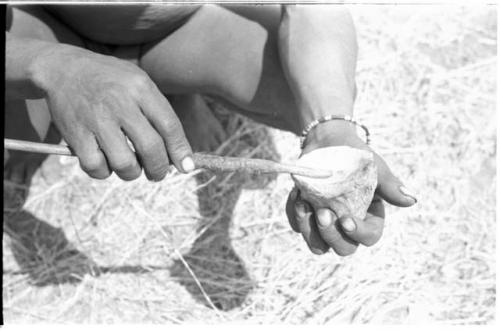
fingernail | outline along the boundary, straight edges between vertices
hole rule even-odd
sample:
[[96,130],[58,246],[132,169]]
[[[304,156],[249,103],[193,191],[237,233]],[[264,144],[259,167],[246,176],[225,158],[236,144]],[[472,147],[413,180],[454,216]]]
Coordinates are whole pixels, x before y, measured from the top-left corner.
[[318,224],[322,227],[327,227],[331,225],[333,220],[332,219],[332,215],[327,211],[323,209],[322,209],[318,211]]
[[183,159],[181,163],[182,167],[185,172],[190,172],[194,170],[195,168],[194,162],[192,158],[191,157],[187,157]]
[[415,201],[416,204],[417,200],[414,194],[412,194],[410,190],[406,187],[404,186],[400,186],[400,190],[404,195],[409,197]]
[[343,229],[349,232],[353,232],[356,228],[356,225],[352,218],[347,218],[343,220],[341,224],[342,224]]

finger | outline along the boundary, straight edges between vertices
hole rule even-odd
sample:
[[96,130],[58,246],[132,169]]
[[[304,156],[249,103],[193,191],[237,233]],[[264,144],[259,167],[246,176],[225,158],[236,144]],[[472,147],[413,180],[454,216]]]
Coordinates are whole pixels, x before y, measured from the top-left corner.
[[344,217],[339,221],[342,226],[343,231],[351,240],[362,244],[366,246],[371,246],[378,242],[382,236],[384,224],[384,219],[376,216],[369,215],[362,221],[356,220],[350,217]]
[[154,181],[160,181],[166,176],[169,166],[169,161],[166,149],[165,144],[162,138],[144,117],[132,117],[125,119],[122,126],[126,135],[130,138],[140,162],[144,170],[147,179]]
[[344,217],[339,220],[343,231],[351,240],[362,244],[366,246],[371,246],[378,242],[382,235],[383,231],[384,223],[384,219],[373,215],[368,215],[364,220],[360,221],[354,219],[350,217]]
[[69,145],[78,157],[81,169],[91,177],[97,179],[104,179],[110,176],[111,171],[103,154],[99,147],[93,134],[85,132],[78,132],[73,135],[64,135],[67,137]]
[[367,216],[369,214],[382,218],[385,218],[385,208],[383,202],[379,196],[378,195],[374,195],[372,202],[368,208],[367,212]]
[[329,209],[325,208],[321,208],[316,211],[316,216],[319,233],[321,237],[327,245],[333,249],[339,256],[345,256],[353,254],[356,251],[358,244],[347,237],[339,228],[338,219],[335,213]]
[[378,171],[378,183],[376,193],[387,202],[393,205],[401,207],[408,207],[413,205],[418,201],[415,197],[391,171],[386,163],[381,157],[374,153],[375,160]]
[[378,242],[382,236],[384,225],[384,215],[385,217],[384,205],[381,199],[377,197],[375,197],[368,209],[365,219],[361,221],[347,216],[342,217],[339,222],[344,233],[352,240],[360,243],[366,246],[371,246]]
[[297,197],[298,191],[296,187],[294,187],[290,193],[287,200],[286,205],[286,212],[287,218],[291,227],[293,231],[298,232],[296,233],[300,232],[296,219],[295,212],[295,208],[294,208]]
[[142,100],[142,110],[146,116],[162,137],[166,144],[169,157],[177,169],[182,172],[189,172],[194,170],[195,166],[192,157],[192,150],[188,142],[180,122],[168,101],[153,83],[152,87]]
[[320,255],[326,253],[329,249],[329,247],[321,237],[319,233],[314,214],[312,207],[305,200],[297,199],[295,205],[295,210],[296,220],[299,230],[310,249],[314,254]]
[[122,179],[126,181],[134,180],[140,176],[141,172],[141,168],[135,154],[131,149],[127,143],[126,137],[119,127],[111,124],[106,127],[106,130],[102,130],[97,138],[99,144],[105,155],[107,161],[111,169]]

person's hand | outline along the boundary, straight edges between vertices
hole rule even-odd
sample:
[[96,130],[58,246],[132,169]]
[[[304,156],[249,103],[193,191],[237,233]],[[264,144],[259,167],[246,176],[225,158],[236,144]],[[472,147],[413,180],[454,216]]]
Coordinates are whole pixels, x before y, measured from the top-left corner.
[[286,211],[289,222],[294,231],[302,234],[310,250],[316,254],[325,254],[331,247],[339,256],[346,256],[354,253],[359,244],[370,246],[376,243],[382,235],[384,224],[384,201],[399,207],[408,207],[414,205],[417,201],[405,188],[402,183],[391,171],[383,159],[375,153],[356,135],[352,125],[342,121],[331,121],[319,125],[311,132],[307,139],[303,154],[322,147],[345,145],[373,152],[378,174],[377,179],[377,186],[374,197],[364,220],[356,220],[351,216],[346,215],[338,216],[335,212],[325,208],[314,210],[311,205],[300,197],[300,192],[295,188],[291,191],[286,204]]
[[[148,179],[158,181],[165,177],[169,166],[169,158],[178,170],[186,172],[193,170],[192,151],[187,141],[180,122],[166,98],[143,70],[135,65],[113,57],[98,54],[76,47],[61,44],[48,48],[38,56],[33,69],[33,80],[44,93],[54,122],[64,139],[79,159],[81,167],[89,176],[99,179],[107,178],[113,170],[123,180],[132,180],[140,177],[142,167]],[[132,142],[135,152],[127,145],[127,137]]]

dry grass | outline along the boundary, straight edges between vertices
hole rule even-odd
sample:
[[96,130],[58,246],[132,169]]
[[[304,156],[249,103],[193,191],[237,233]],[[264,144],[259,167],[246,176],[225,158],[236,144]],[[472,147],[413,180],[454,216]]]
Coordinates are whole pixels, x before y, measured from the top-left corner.
[[[311,255],[301,237],[291,231],[285,219],[284,204],[292,183],[288,176],[256,178],[238,174],[213,175],[206,173],[188,175],[172,174],[162,183],[149,183],[143,178],[127,184],[114,177],[104,181],[93,181],[80,171],[74,160],[51,157],[48,163],[58,164],[59,174],[41,171],[35,177],[23,209],[4,209],[4,314],[6,322],[172,322],[337,323],[341,322],[382,323],[440,322],[458,324],[483,324],[493,322],[495,303],[495,170],[496,12],[494,7],[352,6],[352,10],[358,29],[360,52],[356,114],[372,129],[375,149],[382,154],[398,175],[419,194],[419,205],[409,209],[388,208],[385,233],[380,243],[371,248],[360,248],[353,257],[341,258],[331,253],[320,257]],[[238,117],[228,117],[218,111],[232,137],[220,150],[228,154],[293,160],[298,154],[298,140],[290,134],[265,128]]]

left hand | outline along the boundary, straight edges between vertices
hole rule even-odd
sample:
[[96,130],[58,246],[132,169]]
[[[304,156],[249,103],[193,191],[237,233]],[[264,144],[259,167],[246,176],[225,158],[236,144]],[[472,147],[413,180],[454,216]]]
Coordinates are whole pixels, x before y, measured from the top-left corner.
[[356,250],[359,244],[370,246],[378,242],[383,232],[385,214],[383,200],[393,205],[401,207],[408,207],[414,205],[417,201],[414,197],[407,194],[402,183],[391,171],[383,159],[379,156],[355,134],[353,126],[343,121],[330,121],[319,125],[311,132],[307,139],[303,154],[322,147],[344,145],[369,151],[373,153],[377,169],[377,186],[374,197],[364,220],[357,220],[349,215],[337,216],[335,212],[327,208],[314,210],[310,204],[301,198],[300,194],[296,188],[291,191],[286,206],[286,211],[289,222],[293,230],[303,235],[304,239],[312,252],[319,255],[325,253],[331,248],[340,256],[352,255]]

